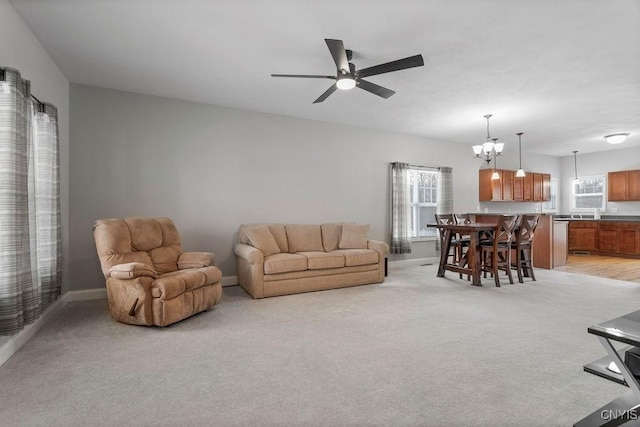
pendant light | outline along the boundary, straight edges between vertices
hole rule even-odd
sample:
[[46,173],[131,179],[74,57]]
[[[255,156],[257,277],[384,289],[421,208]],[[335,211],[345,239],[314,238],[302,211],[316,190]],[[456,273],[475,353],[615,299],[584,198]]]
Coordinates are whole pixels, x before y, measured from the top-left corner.
[[497,156],[501,155],[504,148],[504,143],[497,143],[498,138],[491,138],[489,126],[489,119],[493,116],[490,114],[486,114],[488,115],[483,116],[487,122],[487,135],[483,144],[479,145],[474,145],[472,148],[475,155],[478,158],[482,157],[486,162],[489,167],[491,160]]
[[575,177],[573,181],[574,184],[579,184],[579,181],[577,171],[577,150],[572,151],[572,152],[574,155],[574,165]]
[[516,173],[515,176],[518,177],[524,177],[526,176],[525,172],[522,168],[521,161],[521,136],[523,133],[521,132],[517,133],[517,134],[519,138],[519,168]]
[[[499,174],[497,171],[497,155],[495,155],[494,158],[494,169],[493,173],[491,177],[492,180],[496,180],[500,179],[500,175]],[[494,146],[496,145],[497,138],[492,139]]]

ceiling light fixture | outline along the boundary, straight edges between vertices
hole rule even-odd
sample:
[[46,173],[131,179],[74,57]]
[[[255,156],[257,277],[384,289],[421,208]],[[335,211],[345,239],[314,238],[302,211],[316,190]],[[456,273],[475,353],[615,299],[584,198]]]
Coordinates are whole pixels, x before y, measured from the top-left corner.
[[502,153],[504,147],[504,143],[497,143],[498,138],[491,138],[489,126],[489,119],[493,116],[490,114],[486,114],[488,115],[483,116],[487,121],[487,135],[485,141],[482,145],[475,145],[472,147],[475,155],[478,158],[482,157],[486,162],[488,167],[489,163],[490,165],[491,160],[498,156]]
[[574,155],[574,166],[575,176],[573,182],[575,184],[579,184],[579,181],[577,171],[577,150],[572,151],[572,152]]
[[342,74],[344,75],[338,77],[336,84],[337,88],[343,90],[348,90],[353,88],[356,86],[356,82],[352,75],[348,74]]
[[519,140],[518,138],[519,146],[519,168],[516,173],[515,176],[518,177],[524,177],[526,176],[525,172],[522,168],[521,161],[521,135],[524,133],[520,132],[518,133],[517,133]]
[[628,133],[615,133],[617,134],[612,134],[605,136],[604,137],[606,141],[610,144],[619,144],[625,141],[630,134]]

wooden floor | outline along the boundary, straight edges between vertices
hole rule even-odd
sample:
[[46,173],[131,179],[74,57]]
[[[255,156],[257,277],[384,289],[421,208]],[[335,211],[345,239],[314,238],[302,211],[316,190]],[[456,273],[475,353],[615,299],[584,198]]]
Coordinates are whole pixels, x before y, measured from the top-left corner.
[[567,266],[557,267],[556,270],[588,275],[615,279],[640,283],[640,259],[632,259],[594,255],[569,255]]

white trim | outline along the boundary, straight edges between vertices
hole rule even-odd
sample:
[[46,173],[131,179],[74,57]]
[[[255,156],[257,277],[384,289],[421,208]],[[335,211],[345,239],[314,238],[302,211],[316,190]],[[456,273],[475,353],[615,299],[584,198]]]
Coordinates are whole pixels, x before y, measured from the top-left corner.
[[63,297],[66,302],[77,301],[93,300],[106,299],[107,297],[106,288],[93,288],[95,289],[90,289],[71,291],[66,292]]
[[239,284],[238,281],[237,276],[227,276],[222,278],[221,283],[222,287],[233,286],[235,286]]
[[425,258],[417,258],[413,259],[401,260],[389,261],[388,264],[389,268],[402,267],[412,266],[416,265],[420,265],[430,263],[435,265],[439,264],[440,260],[439,257],[429,257]]
[[32,337],[45,325],[62,311],[67,302],[65,297],[66,295],[57,300],[41,314],[39,318],[32,323],[28,325],[18,333],[7,338],[0,339],[0,366],[1,366],[26,343]]

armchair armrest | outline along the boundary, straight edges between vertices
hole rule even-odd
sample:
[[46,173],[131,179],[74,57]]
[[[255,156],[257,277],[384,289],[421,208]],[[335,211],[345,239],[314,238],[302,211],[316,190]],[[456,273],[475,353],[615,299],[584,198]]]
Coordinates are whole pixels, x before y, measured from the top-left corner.
[[146,264],[138,262],[130,262],[132,263],[118,264],[113,266],[108,270],[107,277],[112,277],[118,279],[131,279],[142,276],[147,276],[155,278],[157,274],[154,269],[150,266]]
[[237,256],[245,260],[251,264],[264,264],[264,255],[262,251],[252,246],[246,244],[238,243],[234,246],[234,251]]
[[389,252],[389,247],[387,243],[381,241],[373,240],[368,240],[368,248],[376,251],[382,256],[380,257],[385,257]]
[[179,258],[177,264],[179,270],[194,268],[206,267],[215,264],[215,254],[208,252],[184,252]]

